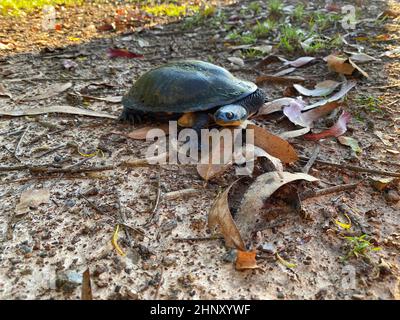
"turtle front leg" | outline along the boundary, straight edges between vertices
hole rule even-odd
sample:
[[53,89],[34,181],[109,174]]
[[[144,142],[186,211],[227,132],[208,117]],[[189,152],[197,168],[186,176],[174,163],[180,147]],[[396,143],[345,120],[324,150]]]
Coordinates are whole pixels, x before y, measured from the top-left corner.
[[210,118],[207,112],[200,112],[195,114],[195,119],[193,124],[192,129],[194,129],[197,135],[198,149],[200,152],[202,149],[202,144],[201,133],[201,129],[207,129],[210,123]]
[[124,122],[136,125],[142,123],[144,119],[145,115],[145,113],[140,111],[134,110],[124,107],[124,108],[121,114],[118,119],[120,122]]

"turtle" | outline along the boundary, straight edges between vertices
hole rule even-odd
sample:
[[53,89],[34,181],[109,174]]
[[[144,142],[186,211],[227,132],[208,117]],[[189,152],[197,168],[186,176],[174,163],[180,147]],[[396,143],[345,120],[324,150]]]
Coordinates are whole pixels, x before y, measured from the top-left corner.
[[252,82],[236,78],[227,70],[214,64],[198,60],[180,60],[182,61],[171,62],[152,69],[140,76],[130,89],[122,98],[123,110],[119,120],[138,123],[149,117],[157,120],[168,119],[177,119],[179,127],[191,127],[199,133],[201,129],[206,128],[214,123],[220,126],[238,126],[251,115],[257,112],[266,100],[266,94]]

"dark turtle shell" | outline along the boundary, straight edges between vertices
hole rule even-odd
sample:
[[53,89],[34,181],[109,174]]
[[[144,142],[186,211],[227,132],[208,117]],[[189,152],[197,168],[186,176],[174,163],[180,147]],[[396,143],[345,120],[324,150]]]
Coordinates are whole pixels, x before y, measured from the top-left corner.
[[223,68],[210,63],[194,60],[186,60],[167,64],[151,70],[144,74],[137,80],[129,91],[123,98],[122,103],[126,108],[148,112],[166,112],[179,113],[201,111],[232,103],[246,97],[257,90],[257,86],[253,83],[234,77],[230,72]]

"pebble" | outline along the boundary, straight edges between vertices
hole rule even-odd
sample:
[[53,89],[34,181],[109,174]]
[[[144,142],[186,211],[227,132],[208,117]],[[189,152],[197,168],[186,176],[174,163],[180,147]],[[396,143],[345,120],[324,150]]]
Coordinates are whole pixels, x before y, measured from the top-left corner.
[[394,203],[398,202],[400,200],[400,196],[398,192],[394,190],[390,190],[384,193],[385,200],[389,202]]
[[82,274],[75,271],[63,271],[56,274],[56,289],[61,290],[66,293],[72,293],[75,289],[76,288],[82,284]]
[[235,249],[231,249],[230,251],[225,254],[222,258],[223,261],[228,263],[232,263],[236,260],[237,252]]

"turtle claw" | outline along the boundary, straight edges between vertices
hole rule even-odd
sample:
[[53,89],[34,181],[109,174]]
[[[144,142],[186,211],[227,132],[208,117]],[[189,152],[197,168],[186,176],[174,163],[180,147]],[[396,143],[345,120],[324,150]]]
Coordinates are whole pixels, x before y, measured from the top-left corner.
[[142,123],[143,121],[142,115],[139,114],[130,110],[124,109],[119,118],[117,119],[121,122],[125,123],[129,123],[133,125],[136,125]]

